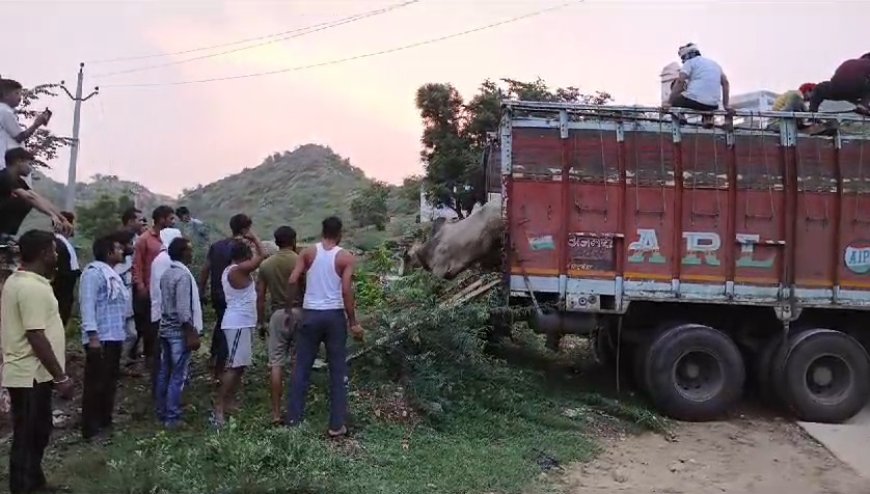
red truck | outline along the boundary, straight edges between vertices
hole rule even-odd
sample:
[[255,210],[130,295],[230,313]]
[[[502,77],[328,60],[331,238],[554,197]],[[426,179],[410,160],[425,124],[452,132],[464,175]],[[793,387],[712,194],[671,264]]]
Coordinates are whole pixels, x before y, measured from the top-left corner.
[[[843,113],[822,116],[840,125],[823,137],[798,132],[799,119],[817,118],[821,115],[763,112],[718,113],[727,123],[709,129],[692,123],[692,111],[678,113],[688,118],[672,118],[656,109],[506,101],[499,138],[490,153],[490,190],[500,190],[505,228],[505,279],[511,303],[536,307],[535,327],[551,335],[573,333],[593,335],[598,354],[612,357],[619,349],[622,361],[631,363],[635,381],[661,412],[682,420],[704,420],[720,416],[740,398],[748,375],[754,377],[763,397],[784,406],[804,421],[840,422],[855,415],[870,398],[870,362],[866,349],[870,327],[870,125],[870,120]],[[846,127],[863,130],[863,136],[846,133]],[[766,129],[753,124],[762,120],[771,122]]]

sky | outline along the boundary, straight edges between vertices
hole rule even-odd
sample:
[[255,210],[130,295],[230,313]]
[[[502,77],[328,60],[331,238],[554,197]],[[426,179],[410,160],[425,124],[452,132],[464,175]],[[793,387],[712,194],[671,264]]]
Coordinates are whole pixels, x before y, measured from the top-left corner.
[[[374,16],[280,42],[182,63],[186,59],[244,47],[252,43],[181,54],[174,53],[303,28],[394,5],[405,0],[0,0],[4,24],[4,39],[19,41],[0,58],[0,73],[27,86],[63,80],[73,92],[79,62],[85,62],[85,92],[100,84],[100,94],[82,105],[78,177],[81,182],[98,173],[136,181],[156,192],[172,195],[260,164],[266,156],[308,143],[327,145],[375,178],[398,184],[404,176],[423,172],[419,156],[422,125],[413,101],[418,87],[429,82],[450,82],[468,98],[486,78],[543,79],[553,86],[575,86],[586,92],[605,89],[621,104],[658,105],[660,68],[675,60],[678,46],[694,41],[705,55],[719,62],[730,78],[733,94],[765,89],[781,91],[829,78],[840,62],[870,51],[866,27],[870,6],[867,0],[790,1],[766,0],[586,0],[530,18],[397,52],[318,67],[258,77],[181,85],[167,83],[270,72],[387,50],[477,28],[561,4],[567,0],[423,0]],[[71,134],[73,103],[62,94],[46,103],[54,113],[50,126],[57,134]],[[48,175],[66,181],[69,153],[64,150]],[[158,56],[113,62],[106,59]]]

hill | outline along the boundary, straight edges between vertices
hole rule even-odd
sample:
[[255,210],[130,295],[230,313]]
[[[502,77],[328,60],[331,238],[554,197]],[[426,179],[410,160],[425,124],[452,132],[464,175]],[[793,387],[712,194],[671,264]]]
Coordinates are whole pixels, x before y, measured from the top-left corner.
[[[227,233],[229,217],[240,212],[251,216],[260,235],[267,238],[278,225],[289,224],[295,228],[303,242],[318,235],[322,218],[335,214],[342,218],[348,227],[347,242],[363,247],[375,246],[385,239],[401,234],[408,225],[413,223],[419,208],[417,182],[407,181],[405,186],[389,186],[388,207],[392,222],[383,233],[370,228],[352,227],[350,204],[356,193],[372,184],[363,171],[327,147],[308,143],[292,151],[270,155],[261,164],[207,185],[184,191],[178,199],[154,193],[138,183],[121,180],[117,176],[95,175],[88,183],[78,183],[77,206],[89,205],[105,194],[114,198],[125,194],[147,215],[157,205],[187,206],[193,215],[207,224],[213,239]],[[64,203],[65,185],[35,171],[33,188],[59,206]],[[29,216],[22,229],[47,228],[51,225],[44,216],[34,213]]]
[[[330,215],[338,215],[350,226],[349,205],[356,192],[372,183],[359,168],[352,166],[349,161],[325,146],[306,144],[291,152],[277,153],[270,156],[260,165],[193,190],[186,191],[177,202],[190,208],[194,215],[224,231],[228,229],[227,222],[232,215],[242,212],[252,216],[257,231],[264,236],[269,235],[278,226],[288,224],[294,227],[303,239],[317,236],[322,219]],[[403,214],[414,214],[404,207]]]

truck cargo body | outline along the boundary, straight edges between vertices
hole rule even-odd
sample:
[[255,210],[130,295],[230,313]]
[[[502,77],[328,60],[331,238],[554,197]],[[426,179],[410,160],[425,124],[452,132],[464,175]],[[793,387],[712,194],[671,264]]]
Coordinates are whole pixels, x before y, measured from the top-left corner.
[[[622,321],[637,305],[651,328],[674,314],[733,314],[728,327],[752,326],[764,320],[765,333],[788,333],[806,311],[836,320],[849,319],[853,330],[870,322],[870,243],[870,141],[859,117],[827,115],[866,133],[853,135],[838,130],[833,137],[813,136],[797,132],[797,120],[810,115],[739,112],[744,120],[758,118],[776,119],[773,130],[681,124],[650,109],[516,102],[506,103],[498,145],[503,215],[506,227],[505,281],[515,300],[533,298],[536,304],[550,303],[564,314],[593,314],[605,321]],[[812,328],[834,327],[813,321]]]

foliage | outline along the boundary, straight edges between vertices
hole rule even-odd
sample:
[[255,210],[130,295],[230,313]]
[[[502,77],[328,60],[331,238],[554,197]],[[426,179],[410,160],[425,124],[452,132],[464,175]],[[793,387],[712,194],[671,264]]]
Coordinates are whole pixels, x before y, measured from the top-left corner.
[[[37,158],[36,163],[41,166],[48,167],[48,162],[56,158],[59,151],[63,148],[72,144],[73,139],[69,137],[57,136],[48,127],[44,126],[38,129],[27,142],[26,146]],[[15,112],[27,121],[32,120],[45,109],[35,107],[42,98],[54,98],[57,94],[56,89],[60,86],[57,84],[43,84],[30,88],[25,88],[22,92],[22,101]]]
[[350,204],[350,214],[358,227],[373,226],[379,231],[383,231],[388,220],[387,200],[389,193],[389,187],[383,182],[377,181],[373,181],[370,185],[356,192],[356,193]]
[[423,149],[421,155],[426,167],[425,181],[427,198],[434,206],[453,208],[461,218],[469,213],[476,202],[480,202],[485,197],[484,178],[484,167],[480,160],[490,132],[497,131],[501,115],[502,100],[550,101],[570,103],[603,104],[611,100],[611,96],[603,91],[590,95],[580,93],[579,89],[572,87],[551,89],[541,78],[529,83],[510,79],[501,79],[502,86],[490,80],[483,81],[476,94],[466,103],[452,84],[438,83],[425,84],[417,90],[416,103],[424,123],[422,139]]
[[95,239],[118,230],[120,226],[120,217],[124,210],[133,205],[132,200],[126,196],[113,197],[107,194],[103,194],[95,202],[77,208],[77,217],[78,231],[84,238]]

